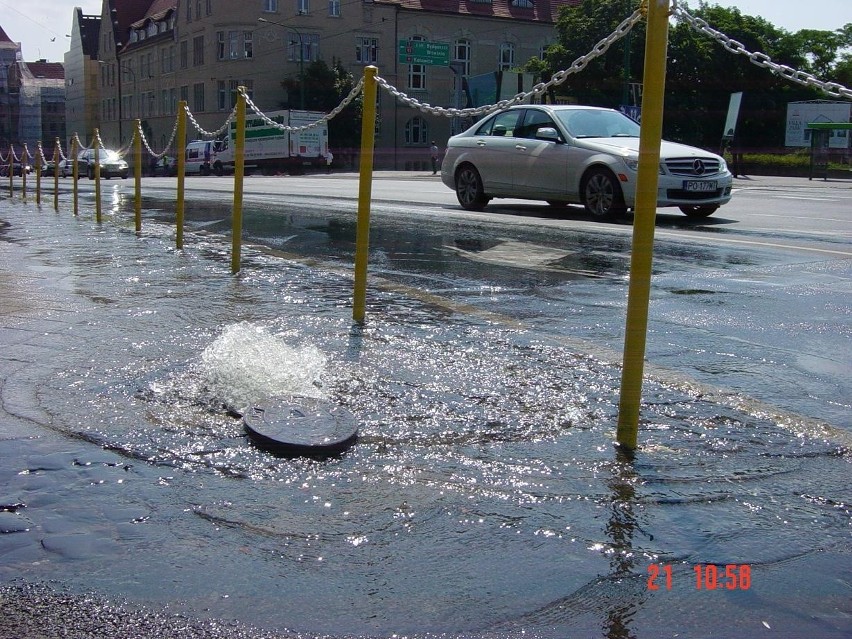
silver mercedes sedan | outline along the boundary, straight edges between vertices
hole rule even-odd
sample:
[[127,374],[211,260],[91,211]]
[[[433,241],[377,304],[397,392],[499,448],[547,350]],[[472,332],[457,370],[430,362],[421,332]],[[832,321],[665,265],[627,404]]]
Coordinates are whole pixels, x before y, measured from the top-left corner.
[[[545,200],[555,207],[572,203],[583,204],[590,215],[599,219],[614,219],[635,206],[640,125],[616,110],[595,107],[568,105],[519,105],[490,115],[464,132],[450,138],[441,169],[442,183],[455,190],[462,208],[481,211],[493,197]],[[662,140],[657,199],[658,207],[677,207],[689,217],[707,217],[731,199],[732,177],[723,158],[698,148]]]

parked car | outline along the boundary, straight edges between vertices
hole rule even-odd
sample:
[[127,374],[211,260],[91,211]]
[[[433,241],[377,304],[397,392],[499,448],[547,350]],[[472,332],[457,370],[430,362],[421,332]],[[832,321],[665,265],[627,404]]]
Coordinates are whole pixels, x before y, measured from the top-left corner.
[[59,162],[59,171],[60,177],[67,177],[72,175],[73,171],[73,161],[70,159],[64,159]]
[[[13,176],[22,176],[24,171],[29,175],[33,169],[31,165],[27,164],[23,164],[20,162],[13,162],[12,166]],[[9,164],[0,164],[0,176],[9,176]]]
[[175,158],[168,156],[164,156],[156,159],[156,162],[149,164],[149,176],[165,176],[169,177],[177,175],[177,167]]
[[[98,162],[100,166],[100,177],[107,179],[114,177],[120,177],[125,180],[128,177],[129,169],[127,162],[120,157],[117,152],[105,149],[99,149],[98,154]],[[95,149],[85,149],[78,154],[78,177],[85,175],[91,180],[95,179]],[[70,175],[72,167],[68,165],[67,169]]]
[[[588,213],[598,219],[616,218],[635,206],[640,125],[618,111],[603,108],[572,105],[518,105],[485,118],[466,131],[450,138],[441,169],[442,183],[456,191],[458,202],[467,210],[482,210],[492,198],[503,197],[544,200],[555,206],[573,203],[584,205]],[[677,207],[689,217],[707,217],[731,199],[732,177],[723,158],[695,147],[662,141],[659,170],[658,207]]]

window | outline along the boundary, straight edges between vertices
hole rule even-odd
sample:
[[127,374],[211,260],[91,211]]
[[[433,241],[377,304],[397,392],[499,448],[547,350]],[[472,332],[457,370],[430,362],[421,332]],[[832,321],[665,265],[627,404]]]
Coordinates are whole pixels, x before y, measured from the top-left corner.
[[204,64],[204,35],[193,37],[193,66],[200,66]]
[[417,116],[406,122],[404,135],[405,137],[405,144],[410,145],[426,145],[429,138],[428,133],[428,123],[422,118]]
[[263,0],[262,5],[262,11],[267,12],[278,12],[278,0]]
[[470,75],[471,47],[470,41],[465,39],[460,39],[455,41],[453,51],[453,61],[461,64],[462,66],[461,75],[466,76]]
[[378,38],[358,37],[356,40],[356,62],[364,64],[373,64],[377,63]]
[[236,104],[239,86],[244,86],[246,91],[247,96],[251,99],[253,96],[253,80],[248,80],[242,81],[234,79],[227,81],[220,80],[217,84],[217,106],[219,110],[232,110]]
[[192,110],[196,113],[200,113],[204,111],[205,107],[205,100],[204,83],[197,83],[193,85],[193,105]]
[[186,21],[191,23],[192,19],[192,3],[193,2],[190,1],[186,2]]
[[[422,64],[410,64],[408,72],[408,88],[416,90],[426,90],[426,67]],[[425,41],[425,37],[417,35],[410,37],[410,41]]]
[[329,12],[329,16],[336,17],[340,17],[341,13],[340,12],[340,0],[329,0],[328,5]]
[[309,14],[309,0],[296,0],[297,8],[297,13],[301,15]]
[[533,0],[511,0],[511,6],[521,8],[533,8],[534,6]]
[[184,40],[180,44],[180,68],[185,70],[188,66],[188,41]]
[[509,70],[515,67],[515,48],[513,43],[505,42],[500,45],[500,51],[498,63],[498,70],[503,71]]
[[212,15],[212,0],[206,0],[206,15],[208,16]]
[[253,40],[252,32],[248,31],[229,30],[231,31],[217,31],[217,59],[222,60],[226,60],[249,59],[253,57]]
[[319,59],[319,34],[315,34],[290,32],[288,35],[288,60],[293,61],[315,61]]
[[189,95],[189,87],[186,85],[181,85],[180,90],[180,100],[188,103]]

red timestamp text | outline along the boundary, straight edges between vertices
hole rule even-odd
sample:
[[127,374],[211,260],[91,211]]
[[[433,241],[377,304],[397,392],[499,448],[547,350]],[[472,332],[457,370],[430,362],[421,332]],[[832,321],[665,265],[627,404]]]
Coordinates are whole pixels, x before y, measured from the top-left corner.
[[[694,586],[696,590],[748,590],[751,586],[751,566],[747,564],[697,564],[693,566],[694,578]],[[661,589],[672,590],[674,583],[674,576],[671,564],[649,564],[648,569],[647,589],[652,591],[656,591]]]

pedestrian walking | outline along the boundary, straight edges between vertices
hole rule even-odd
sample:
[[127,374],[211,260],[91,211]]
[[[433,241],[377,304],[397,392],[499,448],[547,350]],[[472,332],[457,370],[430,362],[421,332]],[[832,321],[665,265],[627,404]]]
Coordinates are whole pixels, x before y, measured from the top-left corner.
[[439,149],[434,140],[431,143],[430,152],[433,175],[437,174],[438,168],[440,168],[440,153]]

